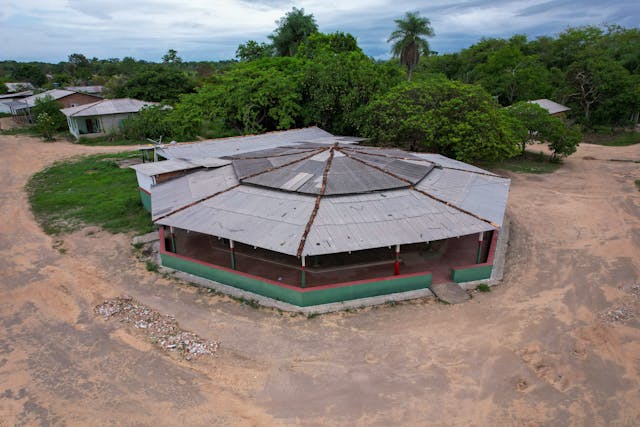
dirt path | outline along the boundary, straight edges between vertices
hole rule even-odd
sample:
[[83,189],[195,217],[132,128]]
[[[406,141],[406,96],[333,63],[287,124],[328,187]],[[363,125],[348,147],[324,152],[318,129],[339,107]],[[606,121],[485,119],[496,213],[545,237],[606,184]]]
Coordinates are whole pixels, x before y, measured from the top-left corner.
[[[22,189],[29,176],[52,161],[75,154],[109,151],[65,143],[43,144],[31,138],[0,136],[0,204],[0,425],[135,425],[494,425],[636,425],[640,417],[640,297],[627,292],[632,284],[640,284],[640,197],[632,182],[640,177],[638,163],[612,162],[608,158],[640,158],[640,146],[613,148],[583,145],[558,173],[542,176],[514,175],[509,203],[513,226],[504,284],[461,305],[447,306],[425,301],[307,319],[250,307],[182,285],[148,272],[132,253],[128,236],[112,235],[90,228],[61,238],[66,252],[62,255],[35,224]],[[91,309],[104,298],[126,294],[177,318],[181,326],[222,342],[222,349],[215,360],[185,363],[155,349],[134,331],[95,317]],[[601,317],[617,307],[637,316],[624,321],[608,322]]]

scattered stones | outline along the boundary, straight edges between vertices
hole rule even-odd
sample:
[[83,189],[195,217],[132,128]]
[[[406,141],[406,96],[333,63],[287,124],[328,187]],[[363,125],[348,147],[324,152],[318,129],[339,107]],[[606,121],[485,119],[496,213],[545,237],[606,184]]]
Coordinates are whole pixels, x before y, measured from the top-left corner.
[[94,310],[96,314],[102,316],[106,319],[115,318],[136,328],[144,330],[152,342],[164,350],[177,352],[186,360],[193,360],[204,355],[213,356],[219,347],[220,342],[206,340],[193,333],[180,329],[174,317],[167,315],[163,315],[147,306],[136,301],[129,297],[116,297],[96,306]]
[[602,321],[610,323],[623,322],[631,319],[635,317],[635,313],[630,308],[625,306],[614,308],[606,311],[599,314],[599,317]]
[[632,284],[623,286],[622,289],[624,291],[635,296],[636,297],[640,298],[640,283],[636,283],[638,284]]

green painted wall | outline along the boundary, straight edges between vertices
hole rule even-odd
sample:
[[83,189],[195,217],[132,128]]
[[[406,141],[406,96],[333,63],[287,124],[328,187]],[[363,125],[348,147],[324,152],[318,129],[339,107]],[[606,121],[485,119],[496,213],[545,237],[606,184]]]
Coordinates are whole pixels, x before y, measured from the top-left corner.
[[151,212],[151,196],[147,193],[144,191],[140,189],[140,191],[139,189],[141,201],[143,206],[147,211]]
[[478,280],[487,279],[491,277],[492,270],[493,266],[491,265],[472,267],[464,269],[452,269],[452,280],[457,283],[460,283]]
[[428,274],[408,277],[394,278],[373,282],[301,292],[228,271],[214,268],[167,254],[161,254],[161,259],[164,266],[239,288],[254,293],[302,307],[336,302],[387,294],[427,288],[431,285],[432,275]]

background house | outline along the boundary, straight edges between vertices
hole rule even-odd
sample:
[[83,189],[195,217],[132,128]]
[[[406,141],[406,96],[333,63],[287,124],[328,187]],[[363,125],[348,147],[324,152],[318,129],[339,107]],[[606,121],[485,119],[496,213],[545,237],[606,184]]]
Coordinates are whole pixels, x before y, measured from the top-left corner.
[[11,110],[12,115],[23,116],[26,121],[31,122],[31,110],[36,104],[36,100],[43,99],[48,96],[59,103],[65,108],[79,106],[95,102],[102,99],[101,97],[67,90],[57,89],[53,89],[35,95],[29,96],[20,101],[21,105],[17,104],[12,105]]
[[120,130],[124,120],[131,115],[137,113],[144,107],[158,104],[129,98],[121,99],[114,99],[102,100],[89,104],[61,109],[62,112],[67,118],[70,133],[78,139],[82,136],[93,137],[102,136]]
[[25,98],[29,96],[33,95],[33,91],[27,89],[26,91],[11,93],[0,95],[0,113],[11,113],[11,107],[15,102],[17,106],[22,105],[21,101]]
[[550,115],[555,116],[563,116],[565,112],[569,111],[570,108],[561,104],[555,102],[548,99],[536,99],[538,100],[527,101],[530,103],[536,104],[548,111]]

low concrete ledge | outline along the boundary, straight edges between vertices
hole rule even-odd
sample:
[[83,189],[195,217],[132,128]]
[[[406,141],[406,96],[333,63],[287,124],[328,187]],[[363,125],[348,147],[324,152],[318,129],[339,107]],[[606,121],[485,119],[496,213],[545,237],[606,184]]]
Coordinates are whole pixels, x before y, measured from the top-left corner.
[[175,277],[185,281],[199,285],[239,299],[252,300],[265,307],[274,308],[284,311],[301,313],[305,315],[314,314],[321,314],[384,304],[391,302],[398,302],[402,301],[422,298],[433,297],[433,293],[427,288],[403,292],[363,298],[339,302],[302,307],[291,304],[237,288],[177,270],[166,267],[162,267],[162,271],[170,273]]

